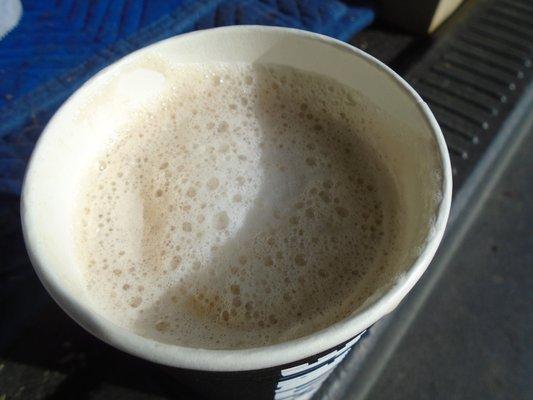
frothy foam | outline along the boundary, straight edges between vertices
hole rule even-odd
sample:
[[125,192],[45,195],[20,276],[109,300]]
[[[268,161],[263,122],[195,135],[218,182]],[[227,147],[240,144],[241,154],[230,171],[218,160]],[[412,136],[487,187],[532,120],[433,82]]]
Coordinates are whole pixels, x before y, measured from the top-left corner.
[[77,247],[89,293],[100,311],[118,324],[142,335],[163,342],[203,348],[242,348],[276,343],[310,334],[348,316],[380,285],[380,277],[393,266],[400,215],[397,210],[395,187],[377,152],[362,139],[360,132],[371,127],[364,117],[364,101],[354,92],[330,79],[284,67],[233,64],[170,66],[158,61],[150,66],[166,73],[168,89],[153,106],[133,116],[131,121],[88,168],[80,190]]

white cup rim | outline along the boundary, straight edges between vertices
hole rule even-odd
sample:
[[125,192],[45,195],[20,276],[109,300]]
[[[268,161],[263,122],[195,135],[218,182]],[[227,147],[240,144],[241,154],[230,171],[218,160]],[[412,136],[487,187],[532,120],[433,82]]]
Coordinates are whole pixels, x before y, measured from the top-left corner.
[[[21,199],[21,212],[22,226],[27,249],[35,270],[46,289],[67,314],[87,330],[104,341],[126,352],[157,363],[174,367],[211,371],[236,371],[253,370],[274,367],[293,362],[325,351],[354,337],[394,309],[416,283],[427,267],[437,249],[443,235],[450,210],[452,191],[452,179],[451,166],[445,141],[438,123],[426,104],[408,83],[385,64],[366,53],[344,42],[319,34],[296,29],[255,25],[243,25],[209,29],[208,31],[246,30],[279,31],[305,38],[312,38],[342,48],[356,56],[362,58],[375,67],[390,76],[398,87],[408,95],[416,104],[431,130],[437,144],[442,176],[441,192],[442,198],[438,206],[432,231],[421,252],[407,272],[401,282],[395,285],[371,305],[345,319],[307,336],[278,344],[256,348],[233,350],[218,350],[190,348],[176,345],[161,343],[126,330],[94,312],[65,289],[50,267],[42,264],[28,235],[28,222],[26,218],[24,198],[30,189],[24,181]],[[196,31],[169,38],[138,50],[145,51],[155,45],[185,37],[203,34],[207,31]],[[53,119],[64,110],[64,104],[57,112]],[[46,134],[46,127],[41,137]],[[32,156],[29,165],[34,161]],[[92,81],[93,77],[86,84]]]

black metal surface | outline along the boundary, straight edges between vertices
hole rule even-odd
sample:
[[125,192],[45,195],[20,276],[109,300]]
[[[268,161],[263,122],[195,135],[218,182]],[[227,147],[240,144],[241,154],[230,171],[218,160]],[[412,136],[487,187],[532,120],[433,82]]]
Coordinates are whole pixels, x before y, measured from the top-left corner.
[[368,29],[354,39],[353,43],[388,64],[407,79],[426,101],[434,113],[444,133],[450,153],[454,175],[454,187],[459,189],[477,162],[498,132],[499,128],[522,94],[532,76],[533,44],[533,5],[529,0],[487,0],[467,2],[433,38],[424,38],[379,26]]
[[457,24],[455,31],[442,38],[405,76],[423,97],[435,114],[446,138],[452,161],[455,187],[460,187],[478,160],[497,133],[501,125],[520,97],[531,78],[531,62],[533,55],[533,10],[529,10],[532,3],[525,0],[494,0],[479,2],[479,6],[471,10],[470,14]]

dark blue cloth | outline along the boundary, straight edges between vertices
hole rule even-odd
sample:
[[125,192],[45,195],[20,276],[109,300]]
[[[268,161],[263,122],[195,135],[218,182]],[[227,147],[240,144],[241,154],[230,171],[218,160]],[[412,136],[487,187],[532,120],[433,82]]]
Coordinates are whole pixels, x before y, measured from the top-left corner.
[[241,24],[254,24],[287,26],[319,32],[345,41],[373,21],[374,13],[370,3],[361,1],[346,3],[335,0],[197,0],[23,0],[24,13],[19,26],[0,42],[0,193],[19,194],[26,163],[34,143],[52,114],[67,97],[94,73],[127,53],[153,42],[184,32],[218,26]]

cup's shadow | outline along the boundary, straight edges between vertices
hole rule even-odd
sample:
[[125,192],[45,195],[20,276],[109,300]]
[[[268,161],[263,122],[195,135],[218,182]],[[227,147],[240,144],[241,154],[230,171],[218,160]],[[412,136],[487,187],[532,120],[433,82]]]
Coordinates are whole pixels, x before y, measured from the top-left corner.
[[[234,234],[218,246],[217,252],[209,264],[194,272],[195,287],[229,287],[230,277],[217,277],[216,286],[211,282],[215,277],[207,271],[239,265],[241,259],[253,260],[258,258],[257,250],[250,244],[250,240],[260,229],[270,225],[276,225],[277,232],[290,230],[289,211],[279,204],[293,204],[297,202],[302,190],[302,180],[300,175],[303,165],[293,164],[291,168],[285,171],[269,168],[269,175],[265,174],[261,187],[256,196],[255,201],[242,220],[240,227]],[[338,321],[330,309],[342,303],[347,294],[336,285],[335,264],[345,262],[344,259],[331,260],[333,264],[327,278],[306,275],[305,268],[295,265],[305,279],[317,279],[325,286],[328,297],[317,303],[313,309],[309,309],[310,300],[316,298],[317,293],[306,285],[290,290],[291,306],[280,295],[278,300],[270,304],[269,311],[275,316],[292,312],[291,308],[308,309],[309,314],[302,316],[312,319],[314,314],[321,317],[315,320],[314,330],[322,329]],[[336,135],[340,147],[351,147],[354,142],[348,142],[343,135],[354,130],[353,126],[337,116],[330,115],[314,144],[322,154],[328,154],[331,145],[326,142],[327,135]],[[172,304],[173,299],[183,296],[183,284],[177,284],[164,292],[152,305],[147,307],[135,323],[140,330],[146,330],[147,322],[145,315],[156,315],[160,313],[162,304]],[[282,156],[273,146],[263,146],[258,170],[267,170],[269,166],[286,161],[286,154]],[[275,133],[272,129],[265,129],[279,123],[279,116],[255,111],[255,117],[259,122],[264,141],[268,142]],[[282,327],[288,334],[270,338],[272,344],[286,341],[288,337],[294,339],[303,335],[289,321]],[[247,279],[253,279],[253,286],[261,286],[258,281],[265,280],[265,266],[260,262],[246,266],[253,269]],[[209,321],[220,320],[220,313],[196,303],[193,311],[198,313],[198,317]],[[313,221],[327,231],[335,230],[336,221],[326,214],[322,214]],[[328,158],[332,170],[346,170],[345,159],[333,155]],[[292,261],[301,251],[295,246],[287,247],[283,256]],[[365,141],[358,141],[358,151],[364,152],[369,157],[373,157],[374,152]],[[262,91],[258,91],[258,109],[265,109],[272,100],[267,96],[261,98]],[[351,304],[351,309],[345,310],[346,316],[363,304],[363,300]],[[179,339],[172,339],[157,337],[157,340],[167,341],[172,344],[180,344]],[[257,329],[257,322],[251,322],[243,329]],[[277,220],[273,215],[272,210],[279,210],[283,217]],[[281,279],[270,283],[274,285],[287,286]],[[316,123],[310,119],[307,128],[311,132]],[[369,285],[374,278],[369,273],[364,282]],[[359,282],[355,281],[351,290],[356,292]],[[371,161],[377,164],[383,162],[376,157]],[[262,293],[257,297],[264,296],[269,297],[269,293]],[[258,80],[264,72],[259,71]],[[313,259],[313,254],[307,254],[309,258]],[[299,318],[295,314],[293,322]],[[218,344],[210,347],[220,348]],[[282,187],[276,187],[281,183]],[[198,347],[204,347],[201,343]]]

